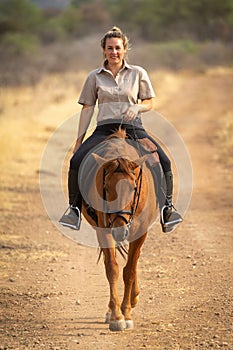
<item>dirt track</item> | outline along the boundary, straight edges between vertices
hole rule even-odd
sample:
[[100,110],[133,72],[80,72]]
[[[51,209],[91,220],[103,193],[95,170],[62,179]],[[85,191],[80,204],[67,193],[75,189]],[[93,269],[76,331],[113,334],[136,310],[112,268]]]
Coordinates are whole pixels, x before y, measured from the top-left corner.
[[221,150],[218,146],[215,136],[220,124],[220,118],[232,109],[232,71],[216,70],[204,74],[184,73],[180,74],[160,73],[156,81],[158,97],[157,111],[168,117],[182,136],[191,156],[194,175],[194,187],[191,205],[183,223],[175,232],[169,235],[162,234],[158,224],[150,233],[143,249],[139,264],[141,294],[139,303],[134,312],[135,330],[121,333],[111,333],[103,322],[108,300],[108,287],[102,262],[96,265],[97,253],[95,249],[79,246],[61,234],[48,219],[40,198],[38,174],[42,152],[52,131],[66,118],[75,113],[76,85],[82,81],[82,75],[76,82],[70,76],[49,78],[33,90],[7,91],[2,94],[2,111],[1,128],[5,128],[5,141],[2,137],[1,174],[1,218],[0,304],[1,312],[0,349],[44,349],[49,350],[98,349],[102,350],[145,349],[177,350],[200,349],[233,349],[232,259],[233,255],[232,221],[232,169],[227,169],[218,161]]

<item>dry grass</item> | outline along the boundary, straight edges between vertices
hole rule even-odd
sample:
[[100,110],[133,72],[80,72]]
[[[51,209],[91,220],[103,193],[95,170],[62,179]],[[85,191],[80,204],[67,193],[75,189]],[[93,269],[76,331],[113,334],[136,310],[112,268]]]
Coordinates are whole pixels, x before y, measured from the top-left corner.
[[218,141],[220,146],[221,152],[221,156],[220,160],[227,164],[229,166],[233,166],[233,112],[231,111],[227,113],[227,114],[223,119],[223,121],[221,125],[222,127],[217,136],[218,136]]
[[17,191],[18,184],[12,174],[18,174],[19,177],[25,177],[34,183],[35,187],[38,182],[38,170],[40,166],[40,159],[48,139],[53,131],[67,118],[75,114],[78,109],[76,102],[80,88],[79,80],[78,79],[82,80],[84,73],[80,73],[79,78],[70,73],[66,74],[58,75],[52,74],[44,77],[36,86],[11,88],[9,87],[1,90],[0,99],[0,164],[1,168],[0,177],[0,207],[6,211],[13,208],[13,202],[16,196],[13,190]]

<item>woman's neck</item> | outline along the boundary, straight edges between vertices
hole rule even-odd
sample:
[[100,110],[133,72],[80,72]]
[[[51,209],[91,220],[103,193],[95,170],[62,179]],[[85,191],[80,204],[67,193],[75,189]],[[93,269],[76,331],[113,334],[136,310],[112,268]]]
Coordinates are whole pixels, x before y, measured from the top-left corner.
[[123,66],[123,61],[122,61],[117,64],[110,64],[107,62],[106,67],[109,71],[110,70],[114,77],[116,77],[118,73]]

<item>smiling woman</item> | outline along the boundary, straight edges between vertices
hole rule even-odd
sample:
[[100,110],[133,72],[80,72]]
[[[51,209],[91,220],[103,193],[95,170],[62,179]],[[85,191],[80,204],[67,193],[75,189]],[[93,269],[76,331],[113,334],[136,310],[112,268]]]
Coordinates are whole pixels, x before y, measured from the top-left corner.
[[[111,135],[120,127],[126,131],[127,138],[136,141],[141,150],[141,154],[157,152],[163,171],[166,184],[165,189],[157,188],[160,192],[159,196],[159,203],[161,211],[161,222],[163,232],[171,232],[178,223],[182,221],[181,217],[173,207],[172,200],[173,184],[173,180],[170,161],[162,149],[154,139],[147,133],[142,124],[141,115],[146,112],[152,109],[155,95],[151,82],[145,69],[139,66],[134,65],[130,65],[126,62],[125,57],[129,44],[127,36],[117,27],[114,27],[104,35],[101,41],[101,46],[104,56],[104,62],[103,66],[90,72],[85,82],[78,102],[83,106],[80,117],[78,135],[74,149],[74,154],[70,162],[70,167],[68,179],[69,199],[70,209],[68,213],[63,215],[60,221],[62,225],[75,229],[80,229],[82,202],[82,195],[79,186],[78,181],[80,166],[82,161],[88,153],[92,151],[94,147],[102,142]],[[97,101],[98,103],[97,126],[92,135],[83,142],[88,127],[94,113],[94,108]],[[157,159],[151,164],[151,170],[154,180],[155,186],[157,187],[159,172],[158,173]]]

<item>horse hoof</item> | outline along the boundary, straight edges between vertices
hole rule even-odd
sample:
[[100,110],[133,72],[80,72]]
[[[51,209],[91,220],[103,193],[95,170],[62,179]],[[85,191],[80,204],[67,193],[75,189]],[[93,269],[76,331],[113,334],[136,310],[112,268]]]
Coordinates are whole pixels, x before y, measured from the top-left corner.
[[107,312],[105,318],[105,324],[110,324],[111,314],[111,312]]
[[110,321],[109,328],[112,331],[124,331],[126,328],[126,323],[124,319],[120,320],[114,321]]
[[132,320],[127,320],[125,321],[126,325],[126,329],[129,330],[133,330],[134,328],[134,324]]

